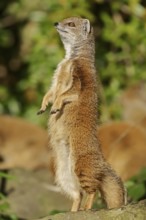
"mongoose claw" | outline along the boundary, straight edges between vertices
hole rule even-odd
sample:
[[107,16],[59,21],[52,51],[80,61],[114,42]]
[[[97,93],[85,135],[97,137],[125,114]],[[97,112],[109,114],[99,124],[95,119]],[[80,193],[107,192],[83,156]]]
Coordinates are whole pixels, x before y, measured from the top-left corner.
[[40,109],[37,113],[37,115],[39,115],[45,112],[45,110]]
[[49,112],[52,114],[55,114],[61,110],[59,109],[53,109]]

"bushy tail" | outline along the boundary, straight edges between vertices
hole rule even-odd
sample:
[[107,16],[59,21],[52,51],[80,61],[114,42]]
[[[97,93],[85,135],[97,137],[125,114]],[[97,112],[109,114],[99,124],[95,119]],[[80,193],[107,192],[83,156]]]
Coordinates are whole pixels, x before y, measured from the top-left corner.
[[100,186],[100,191],[102,196],[106,203],[108,208],[117,208],[123,205],[126,205],[127,201],[127,193],[122,181],[111,168],[107,169],[106,169],[104,177],[102,179]]

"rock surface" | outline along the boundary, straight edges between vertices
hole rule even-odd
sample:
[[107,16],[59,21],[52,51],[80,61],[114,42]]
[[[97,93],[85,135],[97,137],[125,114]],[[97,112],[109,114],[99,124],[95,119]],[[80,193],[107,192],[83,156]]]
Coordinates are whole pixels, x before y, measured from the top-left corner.
[[75,213],[67,212],[69,213],[63,213],[57,214],[53,216],[49,216],[39,219],[35,219],[38,220],[145,220],[146,218],[146,200],[143,200],[136,204],[131,204],[121,208],[117,209],[108,210],[90,211],[82,211]]
[[58,192],[53,189],[52,190],[53,185],[53,181],[49,172],[47,169],[45,171],[44,169],[35,171],[31,171],[19,169],[15,169],[8,173],[15,178],[11,180],[8,180],[7,186],[6,188],[8,193],[7,200],[10,206],[10,211],[20,218],[25,219],[31,219],[40,218],[38,217],[49,215],[53,210],[64,211],[70,210],[71,205],[71,201],[65,197],[65,196]]

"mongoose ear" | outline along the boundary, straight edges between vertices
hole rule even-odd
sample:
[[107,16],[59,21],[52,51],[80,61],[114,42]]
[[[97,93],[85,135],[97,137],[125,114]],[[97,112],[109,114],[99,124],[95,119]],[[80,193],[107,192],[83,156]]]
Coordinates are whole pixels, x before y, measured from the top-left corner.
[[83,30],[86,36],[90,33],[91,29],[90,21],[88,19],[84,19],[83,22]]

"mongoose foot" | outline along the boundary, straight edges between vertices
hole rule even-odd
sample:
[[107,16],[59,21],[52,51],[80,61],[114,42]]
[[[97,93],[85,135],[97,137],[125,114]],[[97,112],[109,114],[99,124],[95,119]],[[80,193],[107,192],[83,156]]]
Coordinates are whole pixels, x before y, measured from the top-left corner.
[[45,112],[45,110],[40,109],[37,113],[37,115],[39,115]]
[[55,114],[61,110],[59,109],[51,109],[50,113],[53,114]]

